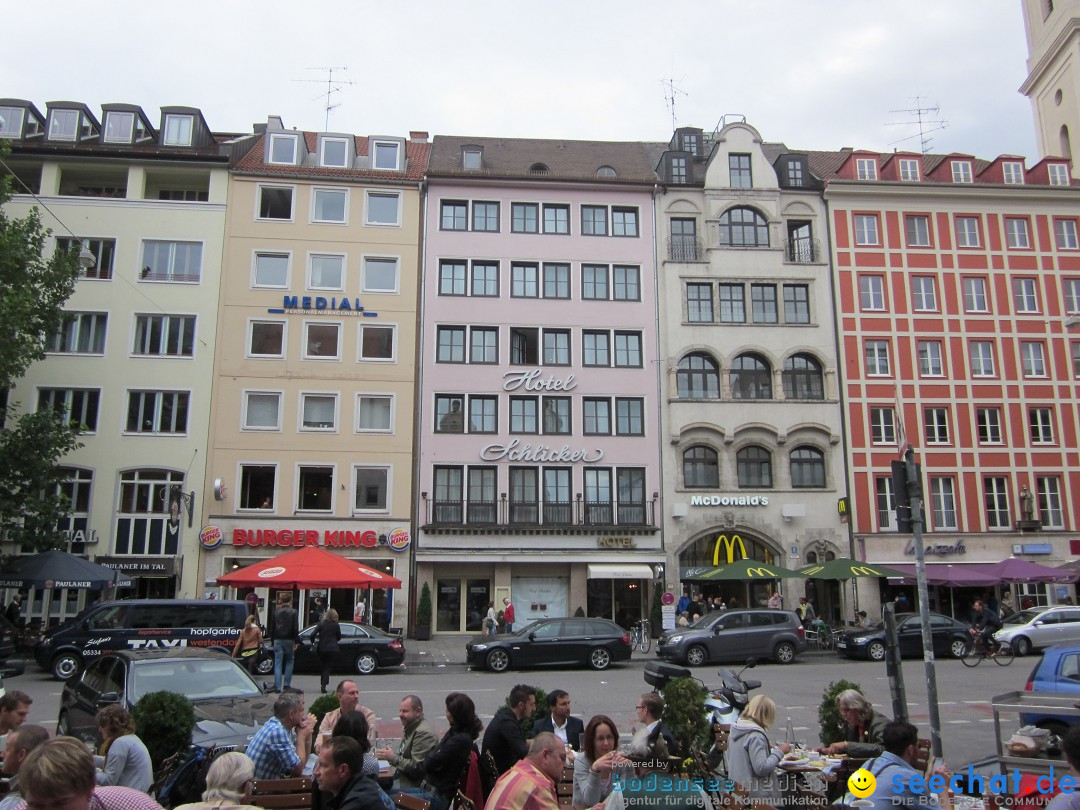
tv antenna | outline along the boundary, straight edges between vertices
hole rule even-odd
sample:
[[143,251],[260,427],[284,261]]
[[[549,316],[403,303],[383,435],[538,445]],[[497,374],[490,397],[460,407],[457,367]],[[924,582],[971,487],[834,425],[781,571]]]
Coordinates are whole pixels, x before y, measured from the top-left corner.
[[671,114],[672,120],[672,132],[677,128],[676,103],[676,99],[678,95],[687,96],[688,94],[677,87],[673,78],[660,80],[665,89],[665,99],[666,105]]
[[896,145],[918,137],[920,141],[920,151],[924,154],[928,152],[933,139],[928,137],[929,133],[945,129],[949,126],[947,121],[930,117],[940,113],[940,106],[924,106],[922,96],[914,96],[915,106],[911,108],[890,110],[891,113],[902,113],[910,116],[914,116],[914,120],[887,123],[888,126],[918,126],[918,133],[893,141],[888,145]]
[[[305,70],[325,71],[327,73],[325,93],[321,93],[312,100],[325,99],[325,122],[324,131],[329,131],[329,118],[330,112],[338,107],[340,103],[332,103],[332,99],[335,93],[339,93],[344,85],[353,85],[357,82],[334,78],[335,71],[342,72],[348,70],[347,66],[327,66],[323,67],[310,67]],[[323,84],[323,79],[295,79],[292,81]]]

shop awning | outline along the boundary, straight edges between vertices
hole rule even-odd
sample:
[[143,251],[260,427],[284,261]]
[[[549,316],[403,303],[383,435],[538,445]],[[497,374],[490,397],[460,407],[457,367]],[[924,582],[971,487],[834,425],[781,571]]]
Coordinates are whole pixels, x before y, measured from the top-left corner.
[[[989,587],[999,584],[999,578],[987,572],[977,563],[957,563],[949,564],[937,563],[933,564],[927,563],[926,568],[927,584],[954,587]],[[888,567],[905,573],[907,580],[914,581],[916,577],[916,565],[909,563],[889,563]]]
[[587,575],[589,579],[653,579],[654,573],[650,565],[626,563],[628,564],[589,564]]

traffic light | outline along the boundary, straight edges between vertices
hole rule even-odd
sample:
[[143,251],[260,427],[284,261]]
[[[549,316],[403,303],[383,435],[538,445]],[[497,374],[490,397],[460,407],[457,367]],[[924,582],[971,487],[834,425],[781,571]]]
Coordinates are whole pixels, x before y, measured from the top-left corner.
[[921,507],[922,490],[921,483],[921,464],[911,462],[910,467],[913,471],[913,478],[909,481],[908,475],[909,463],[904,461],[896,460],[891,462],[891,475],[893,496],[897,520],[897,530],[901,533],[912,533],[911,506],[911,497],[920,497],[920,513],[922,512]]

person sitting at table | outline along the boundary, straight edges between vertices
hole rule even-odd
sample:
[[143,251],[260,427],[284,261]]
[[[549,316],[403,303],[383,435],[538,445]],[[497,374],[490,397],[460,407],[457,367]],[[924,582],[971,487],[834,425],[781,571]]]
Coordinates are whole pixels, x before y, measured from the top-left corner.
[[342,736],[350,737],[354,739],[360,744],[363,755],[363,764],[362,771],[364,775],[377,779],[380,771],[378,760],[371,751],[371,745],[368,721],[365,715],[358,711],[351,711],[340,716],[334,727],[331,738]]
[[361,772],[365,755],[363,746],[366,742],[338,734],[321,748],[315,773],[319,788],[330,795],[323,803],[325,810],[392,810],[393,804],[390,799],[374,780],[366,778]]
[[340,716],[354,710],[362,713],[368,721],[370,747],[374,747],[377,736],[378,722],[377,717],[373,710],[359,703],[359,688],[355,681],[344,679],[337,686],[335,692],[339,702],[339,707],[329,711],[325,714],[315,737],[314,752],[317,753],[326,735],[332,732]]
[[448,695],[445,702],[446,708],[445,715],[450,727],[437,746],[425,756],[423,767],[426,777],[421,795],[431,801],[431,810],[446,810],[455,796],[459,780],[469,761],[470,754],[475,748],[474,744],[484,726],[476,715],[475,706],[471,698],[463,693],[455,692]]
[[842,692],[838,695],[836,702],[845,723],[844,740],[825,746],[817,747],[817,751],[828,755],[845,754],[851,758],[865,758],[879,755],[883,751],[882,736],[885,726],[890,722],[887,717],[874,709],[872,704],[857,690],[850,689]]
[[[886,723],[882,733],[883,754],[862,764],[862,768],[874,775],[877,786],[871,798],[874,810],[892,810],[899,807],[913,808],[927,806],[937,806],[939,798],[937,794],[923,790],[914,793],[911,788],[912,777],[923,779],[924,773],[914,767],[918,754],[918,729],[913,725],[903,720]],[[933,771],[949,778],[945,768],[941,767]]]
[[632,767],[632,763],[618,749],[619,735],[614,722],[605,715],[594,715],[585,727],[582,751],[574,758],[573,805],[590,807],[606,799],[613,789],[613,771],[625,775]]
[[620,774],[614,782],[614,788],[603,805],[603,810],[631,810],[644,807],[661,807],[665,810],[696,810],[713,806],[709,796],[700,788],[696,788],[684,779],[684,788],[673,792],[669,778],[677,782],[681,777],[669,772],[670,757],[666,742],[658,728],[641,728],[636,732],[630,745],[629,758],[633,767],[629,772]]
[[791,746],[787,743],[771,744],[766,733],[774,723],[776,716],[776,703],[765,694],[757,694],[749,702],[739,718],[731,727],[727,754],[728,778],[748,791],[749,798],[754,802],[780,806],[781,800],[780,784],[775,774],[776,769],[783,756],[791,751]]
[[[1080,778],[1080,725],[1072,725],[1066,734],[1062,737],[1061,744],[1062,751],[1074,779]],[[1080,810],[1080,791],[1061,792],[1050,801],[1045,810]]]
[[99,730],[104,741],[100,750],[100,756],[95,758],[97,784],[106,786],[117,785],[147,792],[153,783],[153,771],[150,755],[144,743],[135,733],[134,721],[128,711],[118,704],[110,704],[99,710],[96,717]]
[[202,801],[178,806],[173,810],[250,810],[254,810],[254,806],[250,804],[251,790],[254,779],[254,765],[246,755],[232,750],[217,757],[206,773],[206,789],[202,795]]

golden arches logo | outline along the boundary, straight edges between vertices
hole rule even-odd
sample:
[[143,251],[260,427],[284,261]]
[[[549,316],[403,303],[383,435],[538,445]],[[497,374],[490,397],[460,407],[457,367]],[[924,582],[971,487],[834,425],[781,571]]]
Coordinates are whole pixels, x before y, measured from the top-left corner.
[[776,574],[767,568],[756,567],[754,568],[747,568],[746,573],[748,577],[764,577],[774,579]]
[[851,566],[850,569],[852,575],[867,576],[875,576],[879,577],[884,575],[874,568],[867,566]]
[[[716,567],[721,565],[720,549],[722,544],[726,551],[726,560],[724,564],[731,564],[738,559],[746,559],[746,551],[744,543],[740,535],[735,534],[730,539],[725,535],[719,535],[714,546],[713,562],[713,566]],[[739,554],[738,558],[733,555],[737,547]]]
[[817,565],[812,567],[800,569],[800,573],[807,576],[812,576],[817,573],[824,569],[824,566]]

